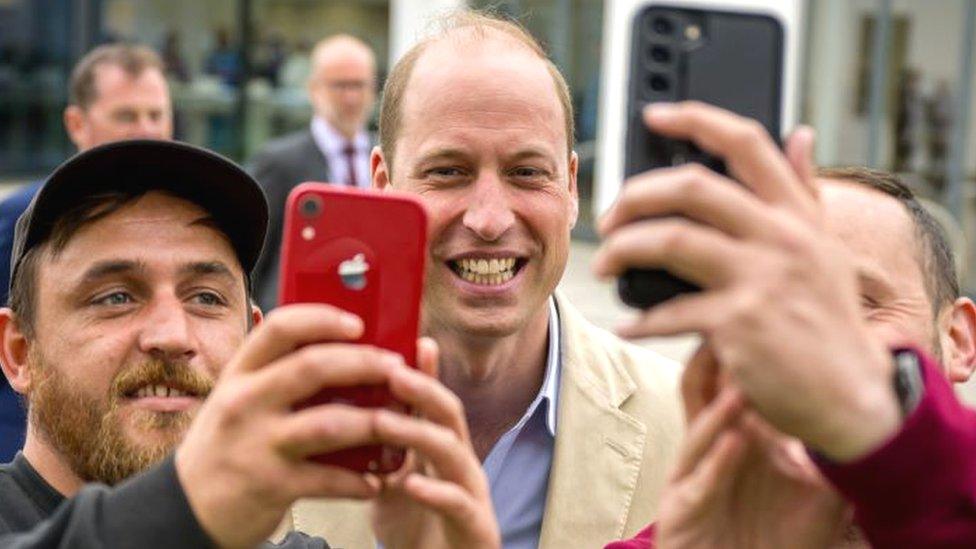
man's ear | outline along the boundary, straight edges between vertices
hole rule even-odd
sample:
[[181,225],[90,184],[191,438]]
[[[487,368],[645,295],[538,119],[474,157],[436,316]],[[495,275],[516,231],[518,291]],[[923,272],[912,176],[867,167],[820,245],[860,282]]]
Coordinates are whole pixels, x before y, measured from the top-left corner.
[[250,304],[251,325],[251,329],[259,325],[263,320],[263,314],[259,306],[252,300]]
[[383,153],[382,148],[378,145],[373,147],[370,158],[371,175],[372,187],[377,190],[388,190],[391,185],[390,171]]
[[79,107],[75,105],[69,105],[65,110],[63,114],[63,123],[69,138],[78,148],[82,148],[82,144],[87,143],[87,128],[84,111]]
[[568,175],[569,193],[571,197],[570,228],[574,228],[578,219],[579,209],[579,204],[578,187],[577,183],[578,179],[579,159],[577,154],[574,150],[570,156],[568,166]]
[[0,309],[0,367],[10,386],[19,394],[26,395],[30,393],[32,382],[31,372],[28,362],[29,348],[30,342],[22,331],[15,314],[11,309],[7,307]]
[[942,336],[940,338],[942,346],[944,367],[949,380],[954,383],[964,382],[970,378],[976,368],[976,306],[970,298],[960,297],[944,312],[940,320]]

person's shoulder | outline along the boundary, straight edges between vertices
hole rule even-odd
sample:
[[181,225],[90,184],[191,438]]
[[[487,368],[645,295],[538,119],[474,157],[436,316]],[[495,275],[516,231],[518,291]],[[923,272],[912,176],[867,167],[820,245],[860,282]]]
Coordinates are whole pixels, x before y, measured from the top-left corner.
[[254,156],[253,163],[262,160],[269,161],[286,156],[299,153],[305,148],[312,139],[310,130],[305,129],[288,134],[268,141],[264,145]]
[[577,371],[575,375],[588,379],[596,385],[611,388],[627,395],[622,407],[640,416],[650,413],[663,420],[669,417],[677,425],[681,424],[680,381],[682,367],[678,362],[650,349],[626,341],[606,330],[591,323],[562,296],[557,295],[564,352],[572,354]]
[[11,216],[15,219],[26,210],[31,201],[42,185],[42,182],[35,182],[23,186],[15,190],[5,197],[0,203],[0,216],[7,217]]
[[612,333],[591,323],[563,296],[557,294],[557,299],[562,326],[568,331],[567,335],[573,345],[584,345],[588,347],[587,354],[607,360],[623,367],[629,372],[636,372],[641,378],[649,376],[659,381],[672,383],[680,376],[681,368],[679,363],[652,350],[627,341]]

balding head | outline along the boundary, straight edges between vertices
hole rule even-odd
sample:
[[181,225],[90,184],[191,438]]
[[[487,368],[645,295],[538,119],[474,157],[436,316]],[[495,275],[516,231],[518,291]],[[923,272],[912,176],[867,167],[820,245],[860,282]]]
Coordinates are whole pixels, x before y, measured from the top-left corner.
[[311,57],[312,68],[308,84],[309,95],[316,114],[349,139],[365,127],[375,99],[376,65],[374,53],[366,43],[350,35],[340,34],[323,39],[314,48]]
[[462,50],[472,51],[491,50],[499,55],[512,54],[528,55],[538,59],[551,77],[562,115],[568,155],[573,149],[574,137],[574,121],[572,103],[568,86],[558,69],[548,58],[539,43],[523,28],[517,23],[479,12],[465,10],[453,14],[439,21],[439,31],[414,45],[397,63],[391,71],[384,87],[380,116],[380,141],[387,163],[391,166],[403,119],[404,99],[416,67],[422,58],[449,53],[456,58]]

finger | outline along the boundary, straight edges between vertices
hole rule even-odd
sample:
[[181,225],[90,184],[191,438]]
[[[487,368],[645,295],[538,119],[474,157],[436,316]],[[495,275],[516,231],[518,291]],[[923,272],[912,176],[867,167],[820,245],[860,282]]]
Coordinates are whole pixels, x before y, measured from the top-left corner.
[[722,286],[729,281],[745,257],[747,245],[713,229],[678,217],[670,217],[633,223],[617,229],[600,246],[593,261],[594,272],[603,277],[615,276],[630,268],[655,268],[664,269],[676,276],[704,287]]
[[768,223],[761,222],[769,218],[768,209],[757,197],[735,182],[697,164],[689,164],[674,168],[658,169],[635,177],[625,183],[617,200],[608,212],[600,220],[598,228],[603,236],[622,226],[644,218],[678,215],[703,223],[736,237],[769,237]]
[[278,358],[306,344],[334,341],[349,341],[359,337],[363,329],[362,321],[356,316],[331,306],[322,304],[297,304],[280,307],[274,310],[254,329],[229,365],[230,372],[255,370],[263,367]]
[[819,190],[815,180],[816,172],[814,156],[815,131],[810,126],[799,126],[788,138],[785,145],[785,154],[800,182],[813,198],[818,198]]
[[314,395],[323,389],[383,384],[387,383],[392,371],[408,368],[399,355],[379,348],[363,345],[333,343],[309,345],[279,360],[256,374],[251,384],[254,398],[262,405],[281,408],[289,407]]
[[692,333],[708,334],[713,328],[722,322],[724,311],[728,311],[736,302],[736,295],[728,291],[690,293],[677,296],[642,312],[633,318],[623,321],[615,327],[615,332],[618,336],[629,339],[673,336]]
[[702,458],[689,480],[690,489],[693,493],[704,494],[703,501],[712,501],[721,500],[732,487],[736,480],[738,468],[744,463],[747,450],[745,438],[735,429],[721,432],[717,441]]
[[422,419],[386,411],[378,411],[375,423],[375,428],[378,439],[385,444],[409,448],[415,451],[426,459],[429,465],[433,466],[439,477],[455,482],[469,489],[476,489],[483,480],[483,474],[478,460],[469,444],[459,439],[451,430]]
[[479,507],[490,510],[485,502],[479,502],[468,492],[455,484],[417,474],[412,474],[406,477],[401,487],[403,493],[421,505],[439,514],[445,515],[459,525],[470,525],[477,519]]
[[463,404],[456,395],[437,380],[422,373],[408,368],[401,368],[392,372],[390,378],[390,389],[393,395],[397,400],[413,409],[416,413],[434,423],[450,429],[461,441],[469,441],[469,434]]
[[686,421],[689,425],[694,422],[700,413],[704,409],[714,400],[717,395],[719,368],[713,352],[707,343],[702,343],[695,352],[686,365],[681,377],[681,391],[685,409]]
[[672,479],[682,479],[693,471],[701,459],[715,443],[722,432],[736,421],[743,407],[743,399],[740,393],[732,387],[722,391],[713,403],[702,411],[696,421],[690,424],[674,470],[672,474]]
[[429,376],[436,379],[438,377],[439,355],[439,348],[436,342],[431,338],[427,337],[423,337],[418,340],[417,347],[417,362],[419,370]]
[[303,459],[309,456],[354,447],[375,444],[379,439],[374,427],[375,410],[339,404],[327,404],[310,407],[285,416],[275,427],[275,447],[293,459]]
[[317,497],[330,498],[342,498],[363,499],[375,497],[379,493],[381,486],[374,476],[366,475],[361,475],[345,469],[313,462],[301,461],[292,465],[287,476],[279,481],[286,485],[290,494],[293,499]]
[[813,204],[787,161],[765,129],[758,122],[700,102],[688,101],[674,104],[660,103],[651,104],[645,111],[645,120],[651,129],[668,137],[690,139],[705,151],[722,158],[730,174],[767,202],[785,206],[804,216],[812,215]]

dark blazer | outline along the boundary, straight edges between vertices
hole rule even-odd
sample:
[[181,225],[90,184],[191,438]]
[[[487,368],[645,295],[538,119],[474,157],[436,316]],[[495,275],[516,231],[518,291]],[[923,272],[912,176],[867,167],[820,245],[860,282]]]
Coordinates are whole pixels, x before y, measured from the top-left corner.
[[265,191],[269,205],[269,232],[263,252],[253,272],[252,285],[255,299],[263,311],[267,312],[277,304],[277,292],[279,273],[279,257],[282,239],[284,209],[288,193],[297,185],[306,181],[329,182],[331,175],[326,158],[317,146],[310,130],[303,130],[271,141],[247,163],[247,168]]
[[[14,231],[17,220],[26,209],[43,183],[38,181],[16,190],[0,202],[0,297],[1,305],[6,305],[8,300],[8,291]],[[0,376],[0,463],[10,462],[23,445],[26,427],[26,413],[17,395],[9,385],[6,379]]]

